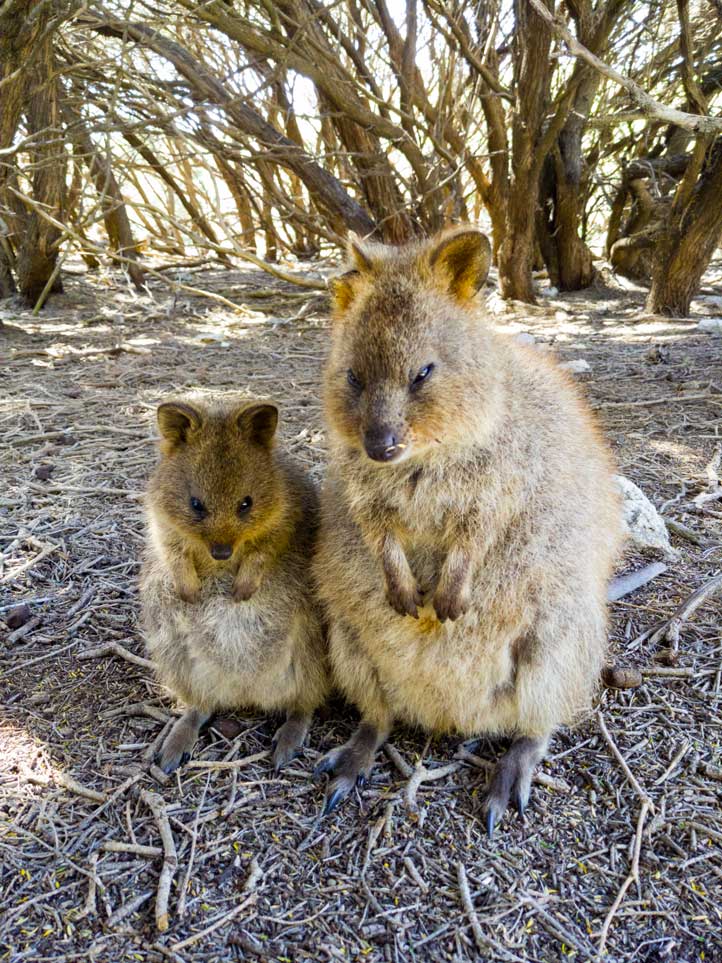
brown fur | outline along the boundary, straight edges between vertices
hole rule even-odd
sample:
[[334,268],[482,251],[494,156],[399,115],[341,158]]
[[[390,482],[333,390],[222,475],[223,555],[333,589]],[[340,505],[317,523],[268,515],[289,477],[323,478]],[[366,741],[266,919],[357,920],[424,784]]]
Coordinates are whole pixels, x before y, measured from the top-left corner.
[[[383,736],[396,718],[432,731],[506,735],[528,739],[509,758],[499,793],[515,783],[522,809],[529,773],[513,768],[534,766],[556,726],[573,721],[589,706],[606,648],[606,586],[620,541],[620,510],[610,476],[610,457],[583,401],[554,364],[535,351],[492,331],[471,298],[488,271],[488,241],[474,229],[461,229],[399,250],[352,242],[355,269],[335,283],[336,315],[325,379],[325,404],[330,446],[330,466],[322,502],[322,528],[314,575],[330,621],[330,655],[339,686]],[[364,438],[384,430],[395,441],[395,459],[382,463],[367,457]],[[413,387],[414,378],[432,362],[431,376]],[[333,792],[348,787],[337,779]]]
[[[158,418],[162,436],[160,461],[150,481],[147,498],[148,539],[141,580],[141,595],[147,644],[162,682],[190,708],[163,748],[161,763],[172,770],[189,752],[201,724],[216,710],[252,705],[267,710],[286,710],[290,719],[277,735],[276,764],[288,760],[305,736],[312,711],[324,700],[328,687],[326,657],[319,614],[313,601],[308,570],[317,531],[318,509],[316,492],[299,470],[275,450],[273,441],[277,418],[276,406],[238,400],[213,401],[190,399],[160,405]],[[212,546],[225,547],[231,557],[219,561],[211,556]],[[191,508],[192,497],[202,502],[203,512]],[[238,508],[250,497],[253,503],[244,512]]]

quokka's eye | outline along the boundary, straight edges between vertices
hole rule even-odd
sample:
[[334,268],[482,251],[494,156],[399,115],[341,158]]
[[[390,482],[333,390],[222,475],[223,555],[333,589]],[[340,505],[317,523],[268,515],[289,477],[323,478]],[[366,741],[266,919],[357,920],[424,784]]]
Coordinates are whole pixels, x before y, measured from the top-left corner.
[[239,504],[238,509],[238,514],[242,516],[248,513],[253,504],[253,500],[250,496],[246,496]]
[[351,369],[348,369],[347,374],[347,379],[350,386],[357,390],[361,390],[363,387],[362,383]]
[[435,367],[433,363],[430,363],[422,368],[415,376],[410,387],[415,388],[419,386],[429,378]]
[[205,516],[207,512],[205,507],[202,501],[195,497],[191,497],[190,502],[190,506],[193,511],[200,517]]

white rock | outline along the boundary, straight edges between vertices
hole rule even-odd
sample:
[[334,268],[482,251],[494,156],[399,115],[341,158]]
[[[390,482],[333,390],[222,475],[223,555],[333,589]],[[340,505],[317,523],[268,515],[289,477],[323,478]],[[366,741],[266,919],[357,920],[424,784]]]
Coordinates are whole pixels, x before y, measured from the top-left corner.
[[499,314],[509,312],[510,308],[506,301],[502,298],[498,292],[494,291],[486,300],[486,306],[488,310],[495,314]]
[[614,475],[614,479],[622,495],[623,501],[623,519],[626,533],[636,548],[657,550],[669,557],[674,557],[678,554],[671,545],[668,532],[664,521],[652,503],[637,485],[624,476]]
[[514,340],[521,344],[528,345],[536,345],[536,338],[531,333],[527,332],[520,332],[514,335]]
[[706,318],[698,322],[697,326],[700,330],[715,334],[722,334],[722,317],[715,317],[711,318]]
[[554,315],[554,319],[558,322],[565,322],[571,319],[571,315],[565,310],[557,310]]
[[574,359],[560,364],[561,368],[573,374],[579,375],[589,373],[591,372],[591,366],[585,359]]
[[548,287],[550,288],[541,288],[538,292],[539,296],[544,297],[556,297],[559,293],[558,289],[553,286]]

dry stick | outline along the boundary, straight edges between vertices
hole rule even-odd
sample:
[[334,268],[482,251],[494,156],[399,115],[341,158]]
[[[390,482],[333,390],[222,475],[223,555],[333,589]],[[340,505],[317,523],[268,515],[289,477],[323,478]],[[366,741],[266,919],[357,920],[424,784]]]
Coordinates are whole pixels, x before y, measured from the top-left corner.
[[108,797],[103,793],[85,786],[75,780],[64,772],[60,772],[47,775],[34,772],[26,772],[25,777],[29,783],[46,786],[52,783],[71,792],[97,802],[106,802]]
[[678,764],[690,749],[690,745],[684,742],[664,772],[653,784],[654,786],[661,785],[670,775],[674,770]]
[[658,644],[661,639],[669,642],[672,654],[676,656],[679,649],[679,643],[680,631],[684,622],[689,619],[702,603],[722,589],[722,574],[713,578],[690,595],[674,612],[669,621],[653,634],[650,639],[650,644]]
[[61,544],[52,544],[44,547],[39,553],[16,568],[11,570],[0,579],[0,583],[6,583],[14,580],[21,574],[54,552],[61,548]]
[[629,887],[639,879],[639,864],[643,830],[648,813],[654,809],[650,800],[647,798],[643,800],[639,815],[635,837],[631,869],[616,897],[606,917],[600,933],[600,939],[598,952],[600,957],[604,955],[610,925]]
[[531,907],[546,923],[546,929],[564,943],[568,944],[576,949],[587,957],[591,956],[589,949],[581,943],[535,900],[529,897],[522,897],[521,902]]
[[698,394],[678,396],[674,396],[637,401],[621,402],[606,402],[592,405],[593,409],[612,408],[645,407],[691,401],[721,401],[720,396],[716,396],[709,393],[704,394]]
[[606,725],[601,710],[597,714],[598,723],[601,731],[614,756],[620,765],[628,781],[639,797],[643,804],[647,804],[653,813],[654,807],[651,799],[633,774],[609,732]]
[[140,793],[140,799],[150,808],[159,830],[163,847],[164,858],[157,889],[155,912],[156,925],[159,932],[165,932],[169,926],[168,904],[171,884],[176,871],[178,862],[176,849],[165,804],[162,798],[149,790],[142,789]]
[[457,879],[463,908],[469,920],[477,947],[481,953],[488,955],[489,950],[493,950],[498,957],[518,963],[525,963],[522,959],[508,950],[496,941],[484,934],[477,914],[474,908],[464,865],[460,861],[457,865]]
[[163,852],[162,848],[134,843],[129,843],[113,840],[106,840],[101,845],[101,849],[108,852],[125,853],[129,853],[145,857],[152,858],[160,856]]
[[88,861],[90,869],[88,891],[83,909],[74,917],[74,923],[93,914],[97,913],[96,902],[96,894],[98,885],[97,864],[99,857],[97,851],[90,854]]
[[224,760],[218,761],[194,760],[187,762],[184,768],[187,770],[231,770],[243,768],[266,758],[270,755],[270,750],[265,750],[237,760]]
[[255,857],[252,861],[249,875],[243,887],[242,892],[250,894],[240,904],[205,929],[170,947],[171,952],[177,952],[197,942],[226,924],[240,914],[256,897],[254,891],[263,874]]
[[32,316],[37,317],[45,302],[55,282],[59,275],[65,259],[64,257],[58,257],[51,273],[32,310]]
[[149,660],[143,658],[132,653],[116,642],[109,642],[92,649],[87,650],[78,654],[77,660],[85,660],[114,655],[124,659],[129,662],[150,670],[154,669],[154,664]]
[[430,889],[428,885],[421,876],[417,868],[409,856],[404,856],[403,861],[407,871],[412,879],[416,884],[425,894]]
[[550,25],[554,33],[564,41],[572,55],[583,60],[604,76],[626,89],[646,115],[689,131],[696,135],[716,135],[722,132],[722,118],[684,112],[664,105],[653,98],[629,76],[620,73],[597,57],[577,40],[562,21],[553,15],[540,0],[529,0],[530,4],[538,15]]
[[414,770],[403,758],[398,750],[392,744],[387,742],[384,746],[384,753],[392,762],[403,776],[408,779],[412,776]]
[[664,519],[667,528],[670,532],[699,546],[703,545],[705,540],[701,535],[684,525],[673,519]]
[[189,885],[194,860],[197,841],[199,817],[204,804],[211,777],[209,772],[202,794],[201,799],[197,808],[192,833],[192,837],[191,848],[187,868],[182,881],[179,898],[177,904],[177,914],[179,919],[182,919],[185,914],[187,893]]
[[489,945],[485,938],[476,912],[474,908],[470,892],[466,871],[462,862],[457,863],[457,876],[462,905],[471,925],[475,941],[479,951],[483,953],[488,951]]
[[688,667],[676,667],[654,666],[649,666],[641,670],[643,677],[681,678],[694,678],[696,674],[695,669]]
[[695,821],[685,820],[684,824],[687,828],[692,829],[705,835],[718,842],[722,842],[722,833],[708,827],[701,823]]
[[418,813],[418,805],[416,799],[417,792],[422,783],[435,780],[441,779],[459,770],[462,766],[462,762],[457,762],[451,763],[437,769],[428,769],[419,761],[412,775],[408,781],[405,792],[405,801],[407,809],[413,814]]
[[107,920],[107,927],[113,927],[121,922],[147,902],[152,897],[152,891],[147,891],[119,906]]
[[614,578],[608,586],[607,597],[608,601],[616,601],[622,598],[648,583],[658,575],[667,570],[667,566],[660,562],[653,562],[635,571]]

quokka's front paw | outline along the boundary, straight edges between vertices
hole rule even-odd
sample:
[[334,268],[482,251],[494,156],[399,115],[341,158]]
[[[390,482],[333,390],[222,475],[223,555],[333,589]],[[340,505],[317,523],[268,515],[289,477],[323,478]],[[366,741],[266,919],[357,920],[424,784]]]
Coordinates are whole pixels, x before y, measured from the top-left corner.
[[453,621],[459,618],[467,612],[470,606],[471,600],[469,593],[465,591],[446,589],[437,589],[432,603],[438,619],[442,623],[448,620]]
[[191,583],[184,582],[177,585],[177,594],[182,601],[191,604],[196,604],[200,598],[200,585],[194,585]]
[[412,580],[407,586],[396,582],[387,581],[387,600],[393,609],[401,616],[410,616],[416,619],[418,618],[418,609],[423,603],[423,596],[417,585]]
[[257,591],[259,587],[259,582],[248,578],[238,578],[233,582],[232,595],[233,600],[237,602],[248,601]]

